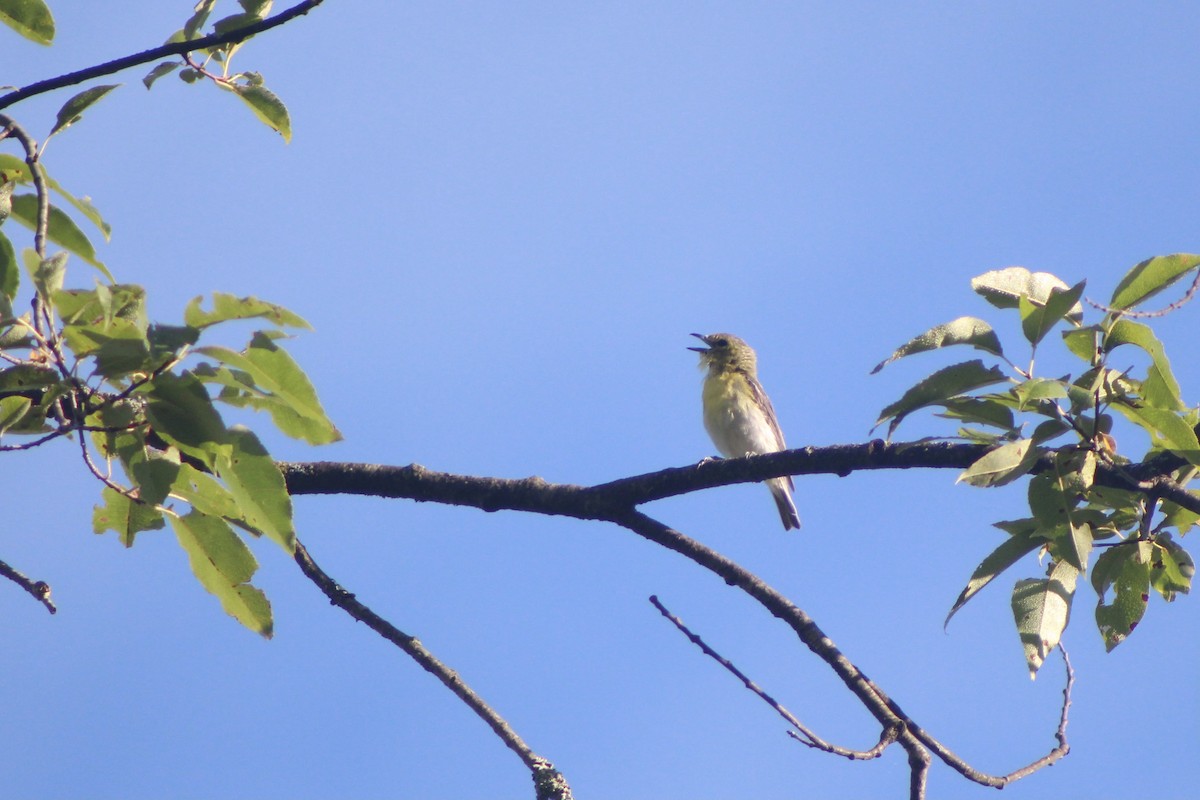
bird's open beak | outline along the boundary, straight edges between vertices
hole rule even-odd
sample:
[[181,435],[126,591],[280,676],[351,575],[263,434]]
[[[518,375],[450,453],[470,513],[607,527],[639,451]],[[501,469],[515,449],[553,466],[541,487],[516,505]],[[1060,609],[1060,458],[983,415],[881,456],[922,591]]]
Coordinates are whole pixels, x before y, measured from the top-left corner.
[[[710,351],[710,348],[690,347],[686,349],[701,353],[706,353]],[[706,336],[698,333],[691,333],[690,335],[699,339],[708,345],[708,340]]]

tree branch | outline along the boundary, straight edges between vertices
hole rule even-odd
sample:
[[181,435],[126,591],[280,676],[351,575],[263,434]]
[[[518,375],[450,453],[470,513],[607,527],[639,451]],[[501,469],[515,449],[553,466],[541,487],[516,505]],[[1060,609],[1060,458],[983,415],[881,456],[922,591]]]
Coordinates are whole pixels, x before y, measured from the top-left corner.
[[[279,463],[292,494],[354,494],[428,501],[479,508],[486,511],[511,510],[610,521],[640,504],[696,491],[739,483],[751,483],[785,475],[832,474],[844,477],[856,471],[917,468],[966,469],[989,450],[984,445],[931,442],[886,443],[876,440],[862,444],[809,447],[735,459],[715,459],[683,467],[668,468],[589,487],[549,483],[538,477],[515,479],[468,476],[433,471],[416,464],[402,467],[336,462]],[[1162,470],[1179,466],[1157,460],[1117,468],[1098,464],[1096,482],[1169,500],[1200,514],[1200,497],[1170,479]],[[1053,468],[1051,456],[1044,456],[1032,472]]]
[[452,670],[435,657],[415,637],[405,634],[362,603],[351,593],[338,584],[314,562],[304,545],[297,541],[294,557],[302,572],[322,590],[332,604],[342,609],[356,620],[362,622],[385,639],[394,644],[440,681],[490,727],[507,747],[512,750],[531,771],[535,786],[537,800],[571,800],[571,791],[564,777],[554,768],[552,763],[535,753],[497,712],[493,709]]
[[831,744],[817,735],[770,695],[763,690],[729,660],[715,651],[699,636],[693,632],[661,603],[657,596],[650,596],[650,601],[658,611],[706,655],[714,660],[741,681],[745,687],[760,698],[795,729],[787,734],[806,746],[853,760],[869,760],[879,757],[887,746],[896,740],[901,726],[886,728],[875,746],[866,751],[854,750]]
[[55,605],[51,599],[51,588],[45,581],[34,581],[13,568],[4,561],[0,561],[0,576],[12,581],[22,588],[40,602],[51,614],[55,614],[57,610]]
[[0,109],[37,95],[124,70],[134,66],[211,47],[240,42],[285,23],[296,17],[304,15],[321,4],[324,0],[304,0],[295,6],[278,14],[255,23],[220,34],[215,34],[185,41],[167,44],[70,73],[41,81],[19,88],[0,97]]

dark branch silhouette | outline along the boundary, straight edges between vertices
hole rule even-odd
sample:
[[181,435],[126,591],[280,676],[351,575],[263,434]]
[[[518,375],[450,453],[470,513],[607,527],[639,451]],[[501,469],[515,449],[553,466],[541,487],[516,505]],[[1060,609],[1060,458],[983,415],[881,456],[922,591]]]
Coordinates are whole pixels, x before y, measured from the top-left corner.
[[305,0],[291,8],[255,23],[221,33],[164,45],[59,76],[30,84],[0,96],[0,110],[28,98],[157,60],[181,55],[199,50],[243,41],[255,35],[279,26],[297,17],[304,15],[321,4],[324,0]]

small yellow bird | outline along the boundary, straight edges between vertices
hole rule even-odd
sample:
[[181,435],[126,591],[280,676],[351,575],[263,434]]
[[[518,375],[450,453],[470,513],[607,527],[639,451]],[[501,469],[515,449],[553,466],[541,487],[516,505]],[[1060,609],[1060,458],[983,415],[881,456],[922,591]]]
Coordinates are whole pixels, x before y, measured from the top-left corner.
[[[746,342],[734,335],[723,333],[705,335],[692,333],[709,347],[687,348],[700,354],[700,366],[708,369],[702,392],[703,416],[706,429],[721,455],[731,458],[776,452],[787,448],[771,402],[757,378],[755,352]],[[777,505],[785,530],[799,528],[801,524],[792,496],[794,485],[790,475],[765,481]]]

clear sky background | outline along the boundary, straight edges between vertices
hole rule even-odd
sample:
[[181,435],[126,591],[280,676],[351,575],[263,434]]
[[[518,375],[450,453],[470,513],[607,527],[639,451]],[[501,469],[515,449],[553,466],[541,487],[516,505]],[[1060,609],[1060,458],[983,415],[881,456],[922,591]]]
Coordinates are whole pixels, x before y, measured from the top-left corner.
[[[291,110],[295,139],[287,146],[228,94],[168,78],[146,93],[141,69],[47,149],[47,167],[66,187],[91,196],[116,230],[100,254],[120,280],[146,285],[154,319],[177,322],[189,297],[218,290],[267,298],[299,312],[317,328],[290,343],[346,440],[318,451],[269,436],[276,457],[412,464],[453,472],[587,484],[696,461],[714,452],[702,428],[692,331],[732,330],[758,348],[761,374],[792,446],[864,442],[879,410],[949,358],[934,355],[867,372],[912,334],[964,314],[985,316],[1019,352],[1016,315],[994,310],[969,290],[972,275],[1015,264],[1053,272],[1105,299],[1126,269],[1150,255],[1197,250],[1200,115],[1194,62],[1200,11],[1185,3],[450,3],[329,0],[314,13],[250,43],[234,64],[261,72]],[[259,584],[273,600],[277,634],[269,643],[240,628],[195,581],[171,533],[143,534],[131,551],[89,529],[99,490],[67,444],[5,457],[0,558],[52,586],[61,611],[53,618],[12,585],[0,585],[0,723],[5,794],[41,798],[270,797],[531,798],[528,773],[475,716],[403,655],[329,604],[276,547],[258,542]],[[622,530],[595,523],[356,498],[297,498],[297,529],[319,563],[359,598],[441,656],[568,776],[579,798],[902,797],[908,770],[898,747],[874,763],[851,763],[799,747],[775,715],[663,621],[646,600],[653,593],[820,734],[844,746],[870,747],[879,733],[865,712],[785,627],[720,580]],[[1006,774],[1053,747],[1063,676],[1057,656],[1030,682],[1008,608],[1013,580],[1040,574],[1033,557],[975,598],[943,633],[942,619],[978,561],[1002,540],[992,521],[1024,516],[1024,483],[989,492],[960,485],[947,470],[797,479],[803,531],[785,534],[762,486],[727,487],[652,504],[645,511],[730,556],[790,596],[917,721],[981,770]],[[1152,606],[1133,638],[1107,656],[1093,622],[1094,594],[1082,587],[1066,639],[1078,672],[1067,759],[1005,790],[1005,798],[1192,796],[1200,776],[1197,670],[1200,618],[1193,598]],[[0,30],[0,83],[20,85],[160,44],[190,14],[190,2],[56,3],[59,43],[45,50]],[[1200,387],[1194,304],[1159,328],[1190,403]],[[40,137],[73,89],[8,110]],[[994,797],[935,764],[930,797]],[[903,423],[898,439],[952,432],[952,425],[924,414]],[[1125,453],[1141,456],[1144,440],[1118,432]],[[89,286],[91,270],[74,260],[68,279]],[[241,346],[245,330],[217,340]]]

